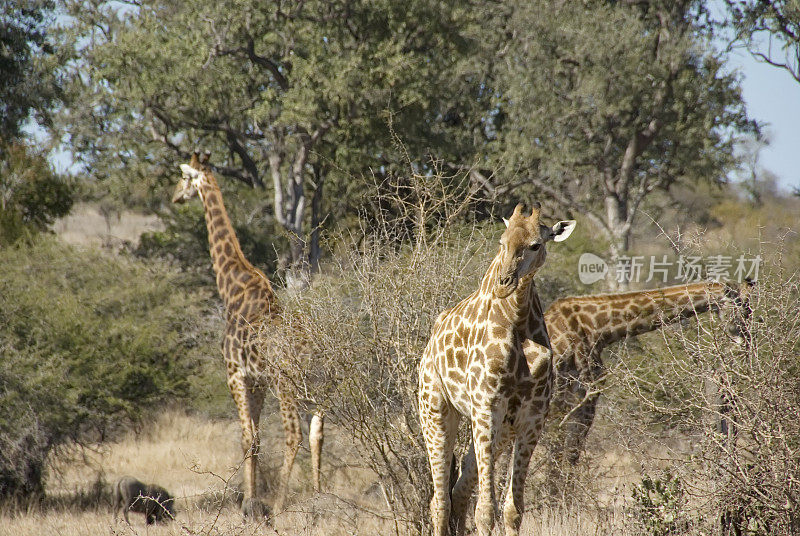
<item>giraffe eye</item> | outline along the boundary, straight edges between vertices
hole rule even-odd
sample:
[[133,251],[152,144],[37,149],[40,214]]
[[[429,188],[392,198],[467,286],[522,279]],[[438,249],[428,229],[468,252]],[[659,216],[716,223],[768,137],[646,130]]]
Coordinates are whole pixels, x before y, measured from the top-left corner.
[[533,251],[537,251],[540,249],[541,245],[542,244],[537,243],[535,244],[533,244],[530,249]]

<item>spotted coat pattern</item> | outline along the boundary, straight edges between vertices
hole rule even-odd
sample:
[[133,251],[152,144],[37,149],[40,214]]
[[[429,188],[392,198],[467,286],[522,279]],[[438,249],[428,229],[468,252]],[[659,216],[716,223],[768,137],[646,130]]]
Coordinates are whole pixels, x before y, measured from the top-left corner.
[[[641,291],[561,298],[552,303],[544,315],[553,355],[555,378],[552,411],[559,413],[570,412],[563,444],[550,454],[556,458],[564,457],[572,464],[577,463],[595,414],[599,393],[592,388],[603,374],[602,351],[609,345],[709,311],[729,310],[728,332],[737,343],[746,335],[746,325],[741,322],[749,315],[748,295],[753,283],[748,281],[737,287],[730,284],[710,281]],[[454,524],[459,534],[463,532],[468,505],[477,482],[477,473],[473,451],[472,447],[462,462],[460,476],[452,494]]]
[[[245,258],[225,208],[218,184],[208,164],[208,152],[202,160],[196,152],[188,165],[182,166],[183,176],[175,191],[172,201],[176,203],[184,202],[195,196],[200,197],[204,207],[211,256],[219,294],[224,304],[226,321],[222,349],[227,375],[227,383],[237,409],[241,427],[241,443],[244,455],[244,514],[266,514],[266,508],[259,495],[257,474],[260,443],[258,426],[265,396],[270,382],[274,383],[278,398],[284,435],[284,457],[275,509],[280,510],[286,497],[288,481],[302,437],[297,396],[289,381],[285,381],[260,344],[258,334],[281,322],[281,310],[269,280],[263,272],[256,268]],[[319,463],[322,440],[323,414],[316,414],[312,420],[310,439],[312,452],[314,487],[319,491]]]
[[602,352],[607,346],[707,312],[730,308],[736,311],[728,325],[729,334],[736,340],[741,338],[739,321],[751,285],[749,281],[737,287],[729,283],[709,281],[634,292],[615,293],[563,298],[553,302],[544,314],[550,335],[556,370],[556,388],[553,404],[561,411],[570,411],[570,416],[566,424],[563,447],[554,453],[558,459],[563,455],[572,466],[578,461],[594,418],[600,392],[594,388],[603,374]]
[[456,433],[462,417],[470,419],[479,491],[475,514],[479,535],[488,535],[493,527],[496,507],[494,466],[497,456],[513,444],[512,466],[503,513],[506,534],[517,534],[522,519],[524,484],[530,459],[546,417],[552,389],[552,353],[533,276],[544,263],[546,255],[545,243],[559,235],[570,233],[575,222],[560,222],[552,229],[539,225],[539,207],[537,203],[529,217],[523,216],[520,204],[516,208],[501,239],[500,249],[483,278],[479,289],[454,307],[439,315],[419,366],[419,413],[433,480],[431,511],[434,535],[442,536],[449,531],[451,502],[449,481]]

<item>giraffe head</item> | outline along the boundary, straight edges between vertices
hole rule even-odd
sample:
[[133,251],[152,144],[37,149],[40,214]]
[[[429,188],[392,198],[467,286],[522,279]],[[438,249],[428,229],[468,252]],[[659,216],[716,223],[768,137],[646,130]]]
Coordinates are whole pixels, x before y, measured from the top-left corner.
[[202,181],[206,179],[206,174],[211,171],[207,163],[210,157],[210,152],[206,151],[201,157],[199,150],[193,153],[189,164],[181,164],[182,176],[173,194],[172,199],[172,203],[182,203],[191,199],[199,194],[199,186]]
[[576,224],[575,220],[560,221],[551,227],[540,224],[539,220],[541,205],[536,201],[529,216],[524,216],[522,203],[517,205],[512,215],[508,220],[504,219],[507,228],[501,237],[500,246],[501,265],[494,287],[494,294],[499,298],[506,298],[515,291],[521,279],[533,275],[544,264],[546,257],[546,242],[552,240],[558,242],[565,240],[572,232]]
[[746,346],[750,341],[750,330],[749,326],[753,312],[750,300],[751,295],[755,287],[756,282],[747,277],[743,282],[739,284],[725,283],[725,289],[724,296],[719,306],[719,313],[724,316],[727,322],[726,329],[733,342],[741,346]]

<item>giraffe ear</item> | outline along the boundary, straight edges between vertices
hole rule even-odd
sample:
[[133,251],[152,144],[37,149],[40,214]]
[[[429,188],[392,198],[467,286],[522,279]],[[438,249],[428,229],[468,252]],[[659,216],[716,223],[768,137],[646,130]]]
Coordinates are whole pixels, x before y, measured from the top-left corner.
[[189,165],[185,164],[180,164],[180,168],[184,177],[191,179],[195,179],[199,176],[200,172]]
[[556,242],[560,242],[566,240],[570,236],[574,229],[576,225],[576,221],[574,220],[558,221],[551,229],[551,239]]
[[505,218],[502,218],[502,219],[504,223],[506,228],[509,226],[509,220]]

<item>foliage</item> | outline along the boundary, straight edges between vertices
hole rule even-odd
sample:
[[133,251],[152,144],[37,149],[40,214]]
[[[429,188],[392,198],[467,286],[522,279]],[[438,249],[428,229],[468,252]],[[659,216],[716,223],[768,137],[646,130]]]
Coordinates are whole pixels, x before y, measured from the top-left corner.
[[730,18],[727,22],[735,32],[734,43],[741,42],[755,57],[772,65],[783,69],[800,83],[800,2],[796,0],[747,0],[743,1],[725,0]]
[[732,153],[736,132],[755,128],[747,119],[736,76],[726,73],[724,59],[713,51],[708,43],[704,3],[699,1],[609,2],[597,1],[533,2],[509,5],[495,15],[491,32],[512,36],[495,67],[493,82],[496,92],[495,134],[487,147],[487,156],[501,171],[495,175],[495,190],[526,192],[535,188],[563,210],[572,210],[587,217],[607,241],[612,256],[627,250],[641,204],[654,192],[670,188],[673,184],[724,180],[726,170],[734,161]]
[[[414,157],[454,147],[442,117],[447,103],[466,96],[450,93],[450,66],[457,62],[470,43],[459,34],[465,12],[458,2],[419,0],[401,5],[390,1],[312,1],[289,5],[242,0],[209,3],[187,0],[178,2],[155,0],[120,6],[118,2],[68,0],[64,3],[74,22],[61,31],[62,40],[79,50],[76,59],[65,69],[71,81],[70,91],[82,105],[62,110],[60,123],[78,160],[109,195],[126,202],[156,203],[165,198],[163,177],[174,174],[176,160],[185,159],[196,145],[212,150],[218,173],[260,191],[252,210],[272,214],[276,232],[289,241],[292,262],[300,262],[315,227],[342,206],[352,210],[348,179],[370,169],[390,169],[402,156],[388,132],[388,120]],[[332,192],[348,195],[345,199],[329,197]]]
[[39,122],[47,122],[47,108],[54,103],[59,94],[58,83],[53,70],[49,68],[44,59],[54,53],[53,46],[48,37],[47,32],[53,17],[54,0],[6,0],[0,7],[0,139],[13,140],[20,136],[22,127],[32,111],[37,113]]
[[0,264],[4,275],[0,283],[0,409],[0,499],[41,493],[44,464],[47,454],[73,442],[100,439],[119,425],[132,420],[147,421],[169,401],[189,398],[189,373],[200,371],[203,356],[209,353],[209,338],[197,297],[181,289],[179,277],[161,268],[108,257],[98,252],[75,250],[43,237],[28,247],[23,245],[0,249]]
[[686,518],[686,502],[680,478],[672,475],[667,472],[663,478],[653,478],[647,475],[643,476],[641,483],[633,488],[632,495],[633,501],[632,514],[636,522],[640,525],[641,533],[653,536],[665,536],[686,534],[689,522]]
[[71,183],[53,172],[44,156],[33,152],[32,148],[17,142],[0,146],[0,246],[12,243],[30,231],[37,232],[43,231],[57,218],[65,215],[71,210],[73,199],[73,188]]

